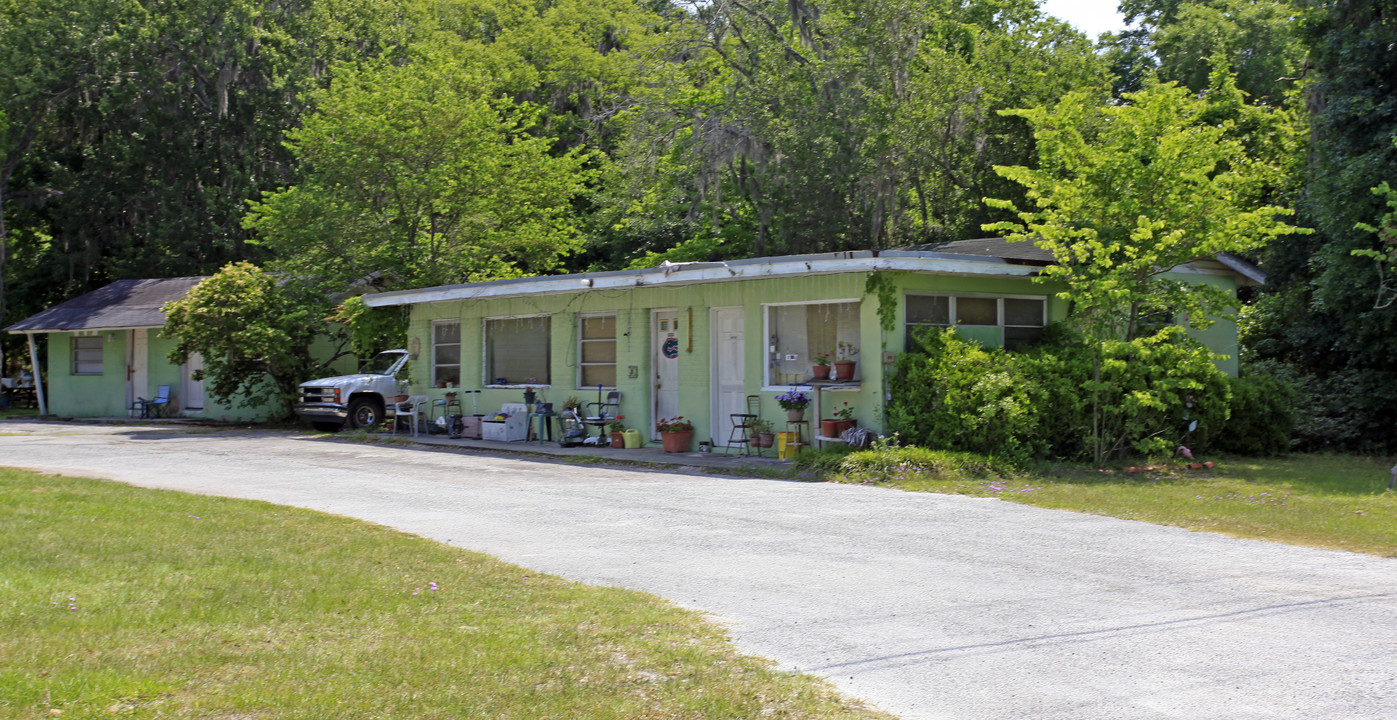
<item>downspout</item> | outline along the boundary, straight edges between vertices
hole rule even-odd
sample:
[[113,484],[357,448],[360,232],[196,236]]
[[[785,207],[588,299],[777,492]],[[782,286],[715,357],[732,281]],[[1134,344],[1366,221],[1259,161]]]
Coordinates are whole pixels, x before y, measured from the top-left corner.
[[34,373],[37,400],[39,405],[39,411],[41,416],[48,415],[42,370],[39,362],[36,345],[33,332],[26,333],[31,359],[31,363]]

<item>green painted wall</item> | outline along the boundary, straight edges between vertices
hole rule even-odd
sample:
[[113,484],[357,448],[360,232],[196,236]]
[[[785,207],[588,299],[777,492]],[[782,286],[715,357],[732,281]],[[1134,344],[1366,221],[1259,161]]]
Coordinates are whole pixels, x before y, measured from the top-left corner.
[[[128,417],[126,361],[130,332],[125,330],[102,331],[97,335],[103,338],[103,372],[99,375],[77,375],[72,372],[72,333],[48,333],[48,366],[46,372],[49,412],[56,415],[78,417]],[[163,336],[156,330],[148,330],[147,396],[155,396],[160,385],[171,385],[172,412],[186,416],[234,422],[253,422],[266,420],[271,414],[269,402],[258,402],[249,407],[241,407],[236,400],[230,405],[217,403],[206,394],[203,411],[185,410],[182,366],[169,363],[167,356],[176,344],[174,339]],[[353,357],[339,360],[334,366],[337,373],[353,372],[357,363]],[[330,349],[328,341],[318,341],[311,351],[328,355]]]

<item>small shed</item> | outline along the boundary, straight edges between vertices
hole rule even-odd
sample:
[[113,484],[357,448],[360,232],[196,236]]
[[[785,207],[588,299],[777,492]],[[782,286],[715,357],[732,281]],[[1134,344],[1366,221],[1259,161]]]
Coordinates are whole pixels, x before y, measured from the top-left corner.
[[120,280],[55,306],[5,328],[10,333],[27,335],[34,368],[39,368],[35,336],[45,335],[48,343],[48,366],[40,385],[40,413],[87,417],[126,417],[136,398],[152,398],[163,384],[171,387],[170,413],[183,416],[243,420],[257,419],[266,414],[258,408],[228,408],[210,402],[205,396],[203,382],[190,376],[202,367],[202,359],[195,354],[184,364],[171,364],[167,357],[176,342],[162,334],[166,320],[163,305],[183,298],[206,277],[181,277],[177,278]]

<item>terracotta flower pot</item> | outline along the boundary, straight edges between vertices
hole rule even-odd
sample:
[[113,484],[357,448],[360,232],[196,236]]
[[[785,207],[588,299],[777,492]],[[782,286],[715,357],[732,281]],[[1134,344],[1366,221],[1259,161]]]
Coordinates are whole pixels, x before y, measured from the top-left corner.
[[774,443],[774,434],[768,433],[759,433],[752,436],[751,438],[753,447],[762,448],[771,448]]
[[834,436],[837,437],[842,436],[843,432],[853,427],[857,426],[857,420],[849,419],[851,420],[841,420],[836,421],[837,424],[835,429],[836,431]]
[[617,449],[625,449],[625,442],[623,433],[618,431],[614,431],[610,433],[611,447]]
[[812,370],[814,380],[828,380],[830,376],[831,367],[827,365],[815,365]]
[[692,431],[684,431],[682,432],[661,432],[663,452],[672,453],[688,452],[693,433]]
[[857,361],[837,361],[834,363],[837,373],[837,379],[841,381],[848,381],[853,379],[855,372]]
[[838,437],[838,429],[840,421],[836,419],[820,419],[821,435],[825,437]]

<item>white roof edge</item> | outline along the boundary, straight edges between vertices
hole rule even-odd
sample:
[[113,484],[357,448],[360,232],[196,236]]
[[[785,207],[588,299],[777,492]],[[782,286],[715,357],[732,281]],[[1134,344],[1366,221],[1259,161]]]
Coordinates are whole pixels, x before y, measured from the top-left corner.
[[1242,276],[1256,285],[1265,285],[1267,278],[1267,274],[1248,261],[1231,253],[1224,252],[1216,254],[1215,259],[1226,267]]
[[7,330],[8,333],[16,335],[48,333],[97,333],[113,331],[142,330],[163,329],[165,324],[156,325],[99,327],[85,328],[34,328],[14,330]]
[[990,275],[1029,277],[1037,274],[1039,267],[1006,263],[1002,259],[928,252],[884,251],[875,256],[871,251],[826,255],[794,256],[766,262],[739,261],[680,264],[641,270],[556,276],[518,280],[500,281],[390,292],[364,297],[365,305],[375,307],[596,290],[660,286],[677,286],[696,283],[821,274],[894,270],[969,275]]

